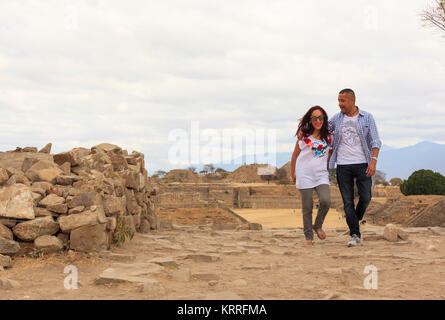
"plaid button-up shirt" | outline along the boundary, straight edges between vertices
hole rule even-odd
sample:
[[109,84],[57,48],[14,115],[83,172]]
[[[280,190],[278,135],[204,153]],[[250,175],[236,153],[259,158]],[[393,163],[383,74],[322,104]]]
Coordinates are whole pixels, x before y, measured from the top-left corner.
[[[367,160],[368,164],[370,164],[372,157],[372,149],[376,148],[380,149],[382,144],[377,129],[373,116],[369,113],[360,109],[359,110],[357,125],[359,136],[364,153]],[[329,168],[334,168],[337,160],[338,147],[341,141],[342,124],[345,114],[339,112],[330,119],[328,123],[329,130],[333,135],[333,153],[330,159]]]

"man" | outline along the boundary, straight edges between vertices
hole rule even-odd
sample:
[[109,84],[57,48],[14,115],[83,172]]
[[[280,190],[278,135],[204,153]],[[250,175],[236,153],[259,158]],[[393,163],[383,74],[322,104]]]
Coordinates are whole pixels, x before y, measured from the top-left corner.
[[[379,151],[382,145],[373,116],[369,113],[359,108],[355,105],[355,94],[353,90],[349,89],[345,89],[340,91],[338,99],[341,112],[334,115],[329,121],[329,131],[334,134],[333,147],[333,153],[329,163],[330,168],[334,168],[337,163],[337,178],[338,184],[343,200],[347,223],[349,227],[351,239],[348,243],[348,247],[361,245],[360,240],[361,236],[359,223],[363,218],[365,212],[371,200],[372,177],[375,174]],[[357,206],[354,205],[354,179],[357,187],[359,198]]]

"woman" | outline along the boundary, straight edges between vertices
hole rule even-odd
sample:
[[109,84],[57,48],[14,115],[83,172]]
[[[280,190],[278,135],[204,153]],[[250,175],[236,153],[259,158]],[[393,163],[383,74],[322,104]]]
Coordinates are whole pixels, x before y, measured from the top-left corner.
[[[292,178],[300,192],[302,203],[304,233],[306,240],[305,245],[313,245],[313,229],[321,240],[325,239],[326,235],[322,228],[325,217],[330,207],[330,192],[328,167],[329,159],[332,154],[331,143],[331,137],[328,130],[328,118],[327,114],[323,108],[319,106],[314,106],[309,109],[300,121],[296,136],[298,137],[292,157],[291,164],[291,174]],[[312,224],[312,217],[313,201],[312,197],[314,188],[316,190],[319,200],[319,206],[317,215],[314,226]]]

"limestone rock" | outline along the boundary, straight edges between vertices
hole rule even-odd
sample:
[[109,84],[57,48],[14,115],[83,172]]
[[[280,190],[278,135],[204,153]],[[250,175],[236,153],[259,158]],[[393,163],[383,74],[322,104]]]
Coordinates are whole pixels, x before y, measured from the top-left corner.
[[31,192],[41,194],[39,195],[45,196],[46,194],[46,190],[48,190],[43,188],[39,185],[37,185],[33,184],[31,187]]
[[98,150],[108,152],[117,153],[115,154],[120,154],[122,153],[122,149],[118,146],[113,144],[107,143],[101,143],[101,144],[94,146],[91,148],[92,152],[97,152]]
[[124,215],[126,211],[126,197],[118,197],[111,195],[105,195],[104,198],[104,207],[105,213],[107,216],[120,215]]
[[408,233],[400,228],[398,228],[398,237],[403,240],[405,241],[408,240],[409,236]]
[[19,283],[17,281],[5,278],[0,278],[0,289],[5,290],[6,290],[18,287],[19,285]]
[[109,249],[111,240],[111,234],[106,229],[106,224],[97,224],[93,225],[89,225],[80,227],[71,231],[70,236],[70,248],[77,251],[86,252],[98,252]]
[[42,169],[38,171],[32,180],[33,181],[43,181],[48,182],[53,184],[57,182],[56,181],[57,176],[61,174],[62,170],[56,167],[51,168],[43,169]]
[[10,177],[5,184],[5,186],[10,186],[16,183],[17,183],[17,179],[15,175],[14,175]]
[[262,230],[262,225],[258,223],[249,223],[248,225],[248,229],[251,230]]
[[63,175],[58,175],[56,179],[57,184],[65,186],[72,185],[74,181],[78,181],[79,180],[77,176]]
[[17,220],[16,219],[6,218],[0,218],[0,223],[6,226],[6,227],[10,228],[14,227],[17,223]]
[[58,238],[54,236],[45,235],[39,237],[35,239],[34,244],[35,248],[47,253],[61,251],[63,248],[63,242]]
[[128,165],[123,155],[118,154],[114,153],[110,152],[112,153],[108,153],[108,155],[111,161],[113,168],[114,171],[120,171],[124,170],[128,168]]
[[0,237],[0,254],[7,255],[12,255],[16,253],[20,250],[20,246],[18,242]]
[[22,184],[14,184],[14,185],[0,189],[0,217],[14,218],[25,219],[34,219],[35,217],[33,207],[33,199],[32,194],[29,188]]
[[109,251],[103,251],[98,255],[102,258],[105,258],[117,261],[128,263],[133,261],[137,258],[136,257],[135,255],[128,254],[124,254],[116,253]]
[[189,282],[191,279],[191,271],[189,268],[186,268],[182,269],[174,270],[171,274],[172,278],[176,281],[181,282]]
[[384,232],[384,239],[391,242],[396,242],[398,239],[398,229],[395,225],[391,224],[387,224],[385,227]]
[[21,171],[24,173],[30,169],[35,163],[39,161],[38,159],[34,158],[25,158],[23,161],[21,168]]
[[35,153],[37,152],[37,148],[35,147],[26,147],[22,149],[22,152],[31,152]]
[[53,205],[47,206],[47,209],[55,213],[64,214],[68,212],[68,208],[66,204],[55,204],[57,205]]
[[54,221],[52,217],[45,217],[41,218],[37,218],[33,220],[20,223],[16,225],[13,229],[14,234],[20,239],[24,241],[34,241],[38,237],[44,235],[52,235],[56,233],[59,229],[59,224]]
[[6,239],[13,240],[13,234],[11,230],[7,227],[1,223],[0,224],[0,237],[2,237]]
[[9,176],[6,170],[7,169],[1,168],[0,169],[0,185],[2,185],[6,183],[9,179]]
[[[47,182],[39,181],[37,182],[33,182],[31,189],[34,192],[39,193],[43,195],[47,195],[46,194],[50,189],[52,186],[52,184]],[[39,191],[39,190],[43,190],[43,193]]]
[[236,230],[239,225],[235,223],[229,223],[225,224],[213,224],[212,226],[212,230],[221,230],[219,231],[226,230]]
[[99,194],[92,192],[88,192],[90,193],[82,193],[74,197],[71,201],[67,202],[68,206],[68,208],[72,208],[80,206],[89,207],[95,205],[102,205],[103,202]]
[[58,221],[61,230],[65,233],[69,232],[74,229],[85,226],[94,225],[98,223],[98,217],[96,212],[86,211],[82,213],[64,216],[60,216],[57,221]]
[[69,210],[69,214],[78,214],[84,211],[85,209],[85,207],[83,206],[79,206],[74,208],[73,208]]
[[111,231],[110,232],[114,233],[115,230],[117,226],[117,219],[114,217],[108,217],[107,220],[107,230]]
[[174,259],[170,257],[160,257],[152,259],[148,262],[153,263],[163,266],[178,267],[178,265]]
[[141,212],[141,208],[137,203],[133,190],[125,189],[126,207],[127,212],[131,215],[136,215],[140,213]]
[[187,258],[192,259],[196,262],[215,262],[219,260],[220,260],[220,256],[217,254],[189,254],[188,253]]
[[38,207],[34,207],[35,218],[36,217],[41,217],[52,216],[53,214],[47,209]]
[[39,149],[39,153],[45,153],[49,154],[51,151],[52,143],[48,143],[48,144],[44,146],[40,151]]
[[4,267],[5,268],[10,267],[12,262],[10,257],[9,256],[1,255],[0,253],[0,267]]
[[67,162],[68,162],[72,165],[70,166],[75,166],[80,164],[80,159],[89,155],[92,152],[88,149],[84,148],[75,148],[67,152],[63,152],[55,155],[53,155],[54,162],[60,166]]
[[39,202],[39,205],[47,207],[56,205],[63,204],[65,203],[65,199],[62,197],[58,196],[55,194],[50,194],[47,196]]
[[40,171],[46,169],[55,168],[55,164],[47,161],[44,161],[40,160],[35,163],[25,172],[25,176],[31,181],[42,181],[44,180],[40,180],[38,173]]
[[141,219],[141,223],[139,229],[137,231],[141,233],[149,233],[150,231],[150,224],[147,219],[143,218],[145,219]]
[[66,162],[61,165],[59,165],[59,167],[62,171],[64,174],[69,176],[71,173],[71,166],[70,162]]
[[220,279],[219,275],[212,273],[207,273],[200,272],[196,273],[193,273],[192,276],[193,278],[205,281],[218,280]]

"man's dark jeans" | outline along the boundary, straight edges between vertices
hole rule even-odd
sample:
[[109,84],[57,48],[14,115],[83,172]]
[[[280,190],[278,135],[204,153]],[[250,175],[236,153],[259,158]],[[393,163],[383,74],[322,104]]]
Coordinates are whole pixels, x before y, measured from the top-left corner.
[[[366,177],[366,170],[369,165],[365,163],[363,164],[337,165],[337,179],[344,205],[344,210],[346,214],[346,218],[350,231],[350,235],[356,234],[359,237],[361,237],[359,223],[359,221],[363,219],[364,214],[371,200],[372,177]],[[355,179],[358,191],[359,199],[357,206],[354,206],[354,181]]]

